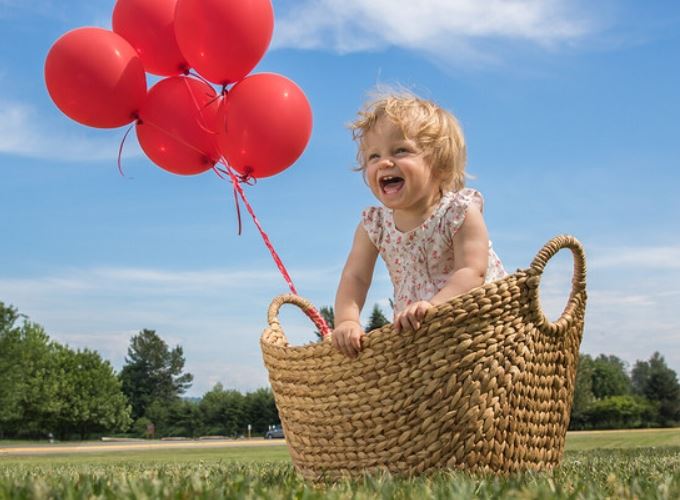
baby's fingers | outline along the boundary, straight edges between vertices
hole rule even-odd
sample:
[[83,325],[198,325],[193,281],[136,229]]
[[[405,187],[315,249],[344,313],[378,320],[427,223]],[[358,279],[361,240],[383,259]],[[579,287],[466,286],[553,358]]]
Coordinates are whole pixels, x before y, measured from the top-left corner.
[[417,317],[417,309],[407,316],[409,327],[414,331],[418,329],[420,325],[420,322]]
[[410,325],[407,314],[403,312],[402,311],[395,319],[394,325],[395,327],[395,331],[398,333],[410,327]]
[[361,339],[362,333],[358,333],[352,337],[351,340],[351,344],[357,354],[361,349]]

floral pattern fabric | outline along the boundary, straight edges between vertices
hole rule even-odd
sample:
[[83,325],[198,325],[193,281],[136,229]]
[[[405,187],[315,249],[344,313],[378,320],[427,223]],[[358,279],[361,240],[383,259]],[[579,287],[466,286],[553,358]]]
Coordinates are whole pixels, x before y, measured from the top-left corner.
[[[386,265],[394,287],[394,314],[396,315],[411,303],[421,300],[429,300],[443,287],[454,268],[453,237],[462,225],[470,205],[474,205],[483,213],[483,196],[477,191],[470,188],[464,188],[456,192],[448,192],[443,196],[433,214],[419,226],[408,232],[402,232],[395,226],[392,210],[385,207],[369,207],[362,212],[362,224],[370,239],[378,250]],[[489,242],[489,256],[485,284],[508,276],[502,264]]]

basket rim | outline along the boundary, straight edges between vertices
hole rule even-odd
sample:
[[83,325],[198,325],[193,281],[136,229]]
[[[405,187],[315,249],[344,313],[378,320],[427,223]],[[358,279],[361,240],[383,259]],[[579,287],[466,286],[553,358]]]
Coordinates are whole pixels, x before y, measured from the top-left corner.
[[[523,274],[530,276],[536,273],[530,268],[518,269],[514,272],[498,280],[481,285],[470,290],[464,294],[458,295],[447,301],[432,307],[426,314],[419,329],[421,331],[431,318],[437,315],[440,310],[449,307],[454,307],[458,304],[462,304],[476,295],[484,295],[487,289],[498,287],[498,284],[516,279],[518,275]],[[269,348],[296,351],[308,351],[311,353],[316,350],[325,351],[331,349],[335,351],[330,340],[332,337],[331,333],[322,340],[301,345],[292,345],[288,343],[284,346],[277,345],[268,339],[267,333],[272,330],[273,325],[269,325],[264,331],[260,339],[261,343]],[[392,321],[379,328],[366,332],[362,339],[362,350],[377,342],[384,335],[399,335],[394,330]],[[283,294],[278,296],[275,300],[279,299],[288,302],[288,299],[293,299],[297,303],[298,296],[291,294]],[[283,331],[278,322],[274,323]]]
[[[579,308],[585,307],[586,287],[586,277],[585,254],[582,244],[572,235],[558,235],[549,240],[539,251],[528,268],[520,269],[498,280],[483,284],[433,307],[428,311],[423,319],[420,330],[444,307],[453,308],[477,296],[484,296],[489,288],[498,286],[504,282],[516,279],[518,275],[523,274],[534,280],[529,286],[529,298],[530,308],[536,317],[536,325],[551,334],[563,334],[574,320],[574,316]],[[553,322],[545,314],[541,307],[539,292],[540,278],[548,261],[557,253],[564,248],[571,250],[574,260],[571,292],[565,308],[559,318]],[[279,322],[278,311],[285,302],[297,305],[315,324],[319,314],[311,302],[297,295],[288,293],[275,297],[268,310],[268,325],[263,332],[260,340],[262,347],[289,349],[312,352],[317,349],[327,350],[330,343],[331,334],[325,336],[323,341],[294,346],[289,343]],[[362,347],[368,347],[389,332],[393,332],[393,323],[388,323],[382,327],[368,332],[361,337]],[[276,329],[280,332],[280,336],[285,342],[285,346],[278,345],[269,340],[269,333]]]

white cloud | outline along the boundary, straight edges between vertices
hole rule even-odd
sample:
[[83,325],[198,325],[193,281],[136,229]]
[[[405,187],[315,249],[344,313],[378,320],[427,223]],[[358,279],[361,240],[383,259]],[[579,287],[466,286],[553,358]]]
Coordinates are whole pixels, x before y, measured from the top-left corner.
[[595,256],[589,261],[589,267],[593,269],[618,268],[629,269],[656,269],[671,270],[675,271],[680,270],[680,245],[670,245],[668,246],[649,246],[631,247],[597,248]]
[[[76,162],[109,161],[116,159],[123,134],[122,130],[110,131],[92,130],[88,133],[65,126],[61,129],[46,122],[45,118],[34,107],[24,103],[0,100],[0,154],[7,154],[39,159]],[[131,132],[124,145],[123,159],[140,156],[142,152]]]
[[490,57],[477,45],[489,40],[522,41],[546,47],[580,39],[594,30],[594,22],[580,12],[575,2],[563,0],[422,0],[418,2],[390,0],[307,0],[292,7],[277,19],[272,46],[280,48],[325,49],[341,53],[376,50],[392,46],[421,51],[445,58],[455,57]]

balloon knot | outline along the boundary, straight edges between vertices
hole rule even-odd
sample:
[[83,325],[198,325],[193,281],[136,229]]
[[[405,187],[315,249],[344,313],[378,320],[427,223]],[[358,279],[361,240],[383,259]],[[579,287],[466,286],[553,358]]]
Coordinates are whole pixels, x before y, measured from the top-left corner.
[[239,182],[246,184],[251,186],[256,184],[257,180],[255,177],[252,177],[252,172],[253,174],[254,170],[252,167],[247,166],[244,173],[239,176],[238,177]]

